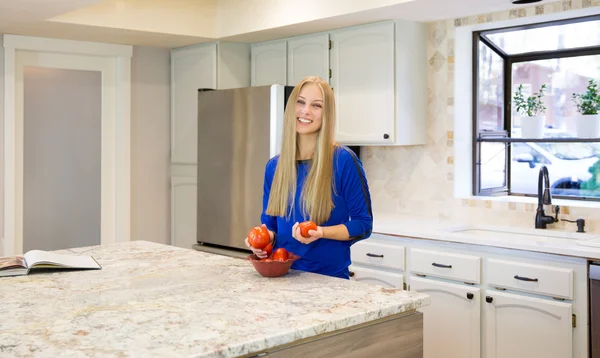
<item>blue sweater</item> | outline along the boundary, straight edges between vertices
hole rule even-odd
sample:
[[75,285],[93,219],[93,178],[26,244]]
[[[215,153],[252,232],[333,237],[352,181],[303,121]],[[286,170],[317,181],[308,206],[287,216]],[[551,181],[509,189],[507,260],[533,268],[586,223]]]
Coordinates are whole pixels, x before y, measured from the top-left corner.
[[301,194],[305,180],[310,169],[311,161],[298,161],[297,168],[297,187],[294,207],[289,220],[285,217],[270,216],[265,213],[268,203],[272,183],[279,156],[275,156],[267,163],[265,172],[262,221],[268,229],[276,233],[276,242],[275,249],[281,247],[302,257],[292,264],[293,269],[317,273],[347,279],[349,275],[348,267],[351,263],[350,254],[350,246],[355,242],[368,238],[371,234],[373,220],[372,216],[370,195],[364,170],[358,157],[346,147],[338,146],[335,151],[333,161],[334,168],[333,172],[336,191],[332,193],[334,207],[328,220],[319,226],[331,226],[343,224],[347,227],[351,240],[347,241],[339,241],[323,238],[317,240],[308,245],[298,242],[292,235],[292,228],[295,223],[310,220],[301,213]]

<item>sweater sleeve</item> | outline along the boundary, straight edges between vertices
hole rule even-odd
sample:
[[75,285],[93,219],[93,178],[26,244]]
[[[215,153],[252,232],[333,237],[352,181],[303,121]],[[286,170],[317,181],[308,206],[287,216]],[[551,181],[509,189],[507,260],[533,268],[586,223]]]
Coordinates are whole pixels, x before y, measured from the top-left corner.
[[342,194],[347,204],[349,212],[349,221],[343,223],[347,228],[353,243],[371,236],[373,220],[370,195],[366,176],[361,161],[353,152],[342,146],[343,150],[340,156],[341,171],[337,179],[342,181],[341,186]]
[[261,217],[261,223],[265,224],[269,230],[277,233],[277,217],[268,215],[266,213],[267,208],[269,200],[270,192],[275,170],[277,163],[276,158],[272,158],[267,164],[265,170],[264,182],[263,191],[263,207]]

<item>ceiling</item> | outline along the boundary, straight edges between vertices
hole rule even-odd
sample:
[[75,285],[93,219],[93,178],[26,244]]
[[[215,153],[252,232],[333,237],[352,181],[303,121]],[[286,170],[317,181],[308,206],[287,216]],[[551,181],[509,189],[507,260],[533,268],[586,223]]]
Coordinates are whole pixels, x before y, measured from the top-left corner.
[[[307,0],[301,2],[285,0],[56,0],[0,0],[0,33],[113,43],[172,48],[217,40],[248,42],[257,42],[329,30],[366,23],[392,19],[401,19],[425,22],[469,16],[515,8],[508,0]],[[541,4],[559,0],[544,0]]]

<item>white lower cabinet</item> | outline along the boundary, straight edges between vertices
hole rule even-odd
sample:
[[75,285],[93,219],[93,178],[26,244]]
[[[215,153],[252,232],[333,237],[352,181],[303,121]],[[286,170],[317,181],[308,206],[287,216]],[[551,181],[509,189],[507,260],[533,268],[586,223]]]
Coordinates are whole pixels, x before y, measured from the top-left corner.
[[430,296],[430,304],[418,310],[423,313],[424,321],[424,358],[480,358],[480,326],[481,296],[479,288],[458,284],[440,282],[435,280],[411,276],[409,280],[410,289]]
[[404,275],[397,273],[374,269],[354,266],[350,266],[350,271],[351,279],[367,283],[379,285],[387,287],[402,288],[404,287]]
[[196,226],[197,200],[197,179],[194,177],[171,177],[171,245],[183,248],[191,249],[196,242],[196,234],[197,230]]
[[531,358],[535,357],[552,358],[573,358],[572,315],[572,304],[512,294],[503,293],[491,290],[486,290],[484,307],[485,317],[485,358]]
[[430,304],[420,309],[424,319],[424,358],[588,358],[589,349],[588,334],[587,263],[586,259],[481,246],[475,247],[461,244],[435,243],[431,241],[374,234],[370,239],[354,244],[351,249],[353,279],[368,283],[420,292],[430,296]]

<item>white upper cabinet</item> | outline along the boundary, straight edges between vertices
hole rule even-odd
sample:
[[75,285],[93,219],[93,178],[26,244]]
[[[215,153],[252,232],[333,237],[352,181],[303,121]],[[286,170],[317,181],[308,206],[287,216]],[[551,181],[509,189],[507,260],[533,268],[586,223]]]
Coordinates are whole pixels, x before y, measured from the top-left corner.
[[336,98],[337,121],[336,140],[342,144],[351,145],[421,145],[427,143],[427,70],[428,62],[426,46],[427,42],[427,25],[419,22],[396,20],[341,29],[329,32],[301,36],[252,45],[252,86],[277,83],[295,86],[302,79],[312,74],[328,80],[334,91]]
[[254,44],[251,47],[251,86],[260,86],[276,84],[286,85],[287,81],[287,45],[286,40],[266,43]]
[[317,34],[315,35],[306,36],[290,39],[287,43],[287,85],[294,86],[307,76],[318,76],[329,82],[329,34]]
[[428,91],[428,76],[427,35],[427,24],[409,21],[397,20],[395,24],[395,48],[396,92],[395,96],[396,112],[396,129],[394,144],[399,145],[418,145],[427,144],[427,113]]
[[334,31],[329,34],[332,40],[331,63],[332,75],[331,82],[336,98],[336,109],[338,120],[336,131],[336,139],[339,143],[356,145],[375,144],[393,144],[394,140],[395,102],[394,23],[388,22],[379,24],[362,26]]
[[179,164],[192,164],[196,162],[197,152],[197,124],[198,116],[197,103],[198,89],[203,88],[217,89],[217,50],[216,45],[210,44],[173,50],[171,56],[171,73],[172,83],[171,94],[172,98],[171,117],[171,162]]
[[171,52],[171,151],[171,163],[176,164],[196,164],[197,153],[198,89],[204,88],[215,89],[237,88],[249,86],[250,68],[250,45],[246,44],[217,42],[175,49]]

